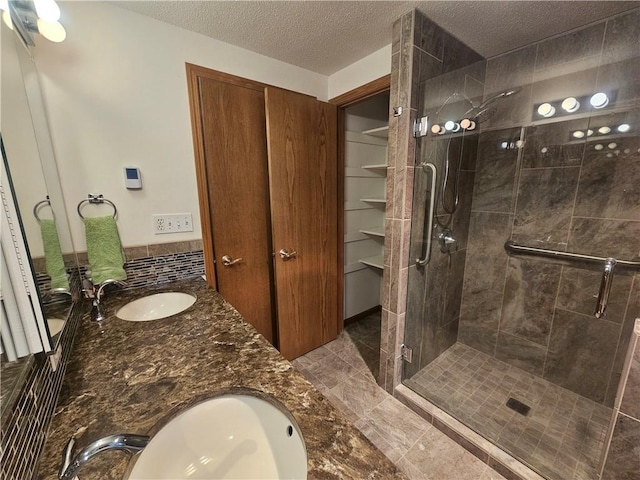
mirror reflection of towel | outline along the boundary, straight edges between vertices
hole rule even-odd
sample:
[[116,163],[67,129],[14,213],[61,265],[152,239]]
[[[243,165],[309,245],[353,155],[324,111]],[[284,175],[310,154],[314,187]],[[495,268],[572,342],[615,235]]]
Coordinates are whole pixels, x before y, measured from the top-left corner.
[[54,220],[50,219],[41,219],[39,223],[43,242],[45,261],[45,267],[47,273],[51,279],[51,289],[64,289],[69,290],[69,283],[67,273],[64,262],[58,235]]
[[127,277],[123,267],[126,260],[123,251],[115,219],[111,216],[105,216],[103,217],[88,217],[84,219],[89,267],[91,271],[92,281],[94,285],[98,285],[109,279],[120,280],[125,280]]

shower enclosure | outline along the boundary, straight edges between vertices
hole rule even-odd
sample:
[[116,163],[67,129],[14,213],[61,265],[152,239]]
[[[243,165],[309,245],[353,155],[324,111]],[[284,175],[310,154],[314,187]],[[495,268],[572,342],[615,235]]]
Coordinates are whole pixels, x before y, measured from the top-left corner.
[[468,63],[441,74],[419,78],[420,117],[428,117],[427,134],[416,140],[416,167],[414,179],[404,344],[412,350],[411,361],[403,364],[402,383],[549,479],[599,479],[605,441],[634,319],[640,315],[640,107],[638,32],[638,10],[486,60],[467,54]]

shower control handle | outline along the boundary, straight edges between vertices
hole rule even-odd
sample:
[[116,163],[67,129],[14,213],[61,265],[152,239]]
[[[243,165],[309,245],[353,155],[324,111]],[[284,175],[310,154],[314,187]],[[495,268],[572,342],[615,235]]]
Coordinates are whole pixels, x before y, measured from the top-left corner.
[[225,254],[222,258],[222,262],[224,266],[231,266],[244,260],[242,259],[244,258],[238,258],[234,259],[230,256]]
[[294,251],[290,252],[286,249],[282,249],[278,252],[282,260],[288,260],[296,257],[298,252]]

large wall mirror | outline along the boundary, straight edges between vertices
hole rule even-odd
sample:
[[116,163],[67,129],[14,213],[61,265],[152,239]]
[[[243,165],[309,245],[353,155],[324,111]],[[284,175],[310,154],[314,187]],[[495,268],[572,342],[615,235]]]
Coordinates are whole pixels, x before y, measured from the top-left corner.
[[[3,147],[3,168],[8,172],[30,258],[30,265],[35,281],[39,303],[44,313],[45,323],[51,346],[55,350],[74,301],[80,295],[79,278],[75,254],[52,146],[36,68],[28,50],[18,39],[14,33],[2,23],[1,28],[1,132]],[[0,409],[3,419],[14,397],[19,391],[26,372],[34,360],[32,354],[11,360],[5,351],[0,358],[1,370],[1,383]]]

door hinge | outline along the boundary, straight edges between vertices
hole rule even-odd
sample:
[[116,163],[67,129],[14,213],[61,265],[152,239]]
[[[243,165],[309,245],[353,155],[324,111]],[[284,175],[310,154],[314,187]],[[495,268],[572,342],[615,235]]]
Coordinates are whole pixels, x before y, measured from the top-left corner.
[[405,344],[401,344],[401,358],[408,363],[412,363],[412,348],[405,345]]
[[393,107],[393,115],[394,117],[398,117],[402,115],[403,111],[403,107],[401,106],[395,106],[397,107]]
[[414,120],[413,129],[413,136],[416,138],[426,136],[428,131],[428,117],[424,116]]

